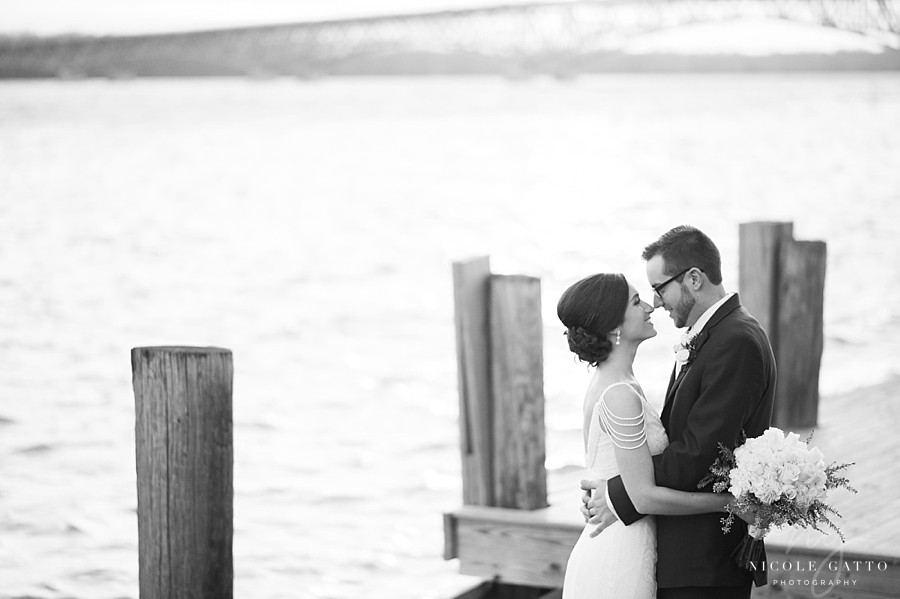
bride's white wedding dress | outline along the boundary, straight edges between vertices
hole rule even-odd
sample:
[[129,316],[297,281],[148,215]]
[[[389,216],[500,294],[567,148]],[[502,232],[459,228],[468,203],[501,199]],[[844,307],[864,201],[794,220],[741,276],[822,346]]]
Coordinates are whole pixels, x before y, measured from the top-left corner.
[[[597,525],[586,525],[569,558],[563,586],[563,599],[654,599],[656,595],[656,536],[655,519],[650,515],[626,527],[618,520],[593,539],[588,536]],[[585,463],[591,478],[608,479],[619,474],[614,454],[613,442],[600,424],[600,410],[604,408],[606,391],[615,386],[624,385],[630,386],[641,399],[648,447],[652,456],[661,453],[669,443],[659,417],[638,388],[623,381],[606,387],[594,407],[589,427]]]

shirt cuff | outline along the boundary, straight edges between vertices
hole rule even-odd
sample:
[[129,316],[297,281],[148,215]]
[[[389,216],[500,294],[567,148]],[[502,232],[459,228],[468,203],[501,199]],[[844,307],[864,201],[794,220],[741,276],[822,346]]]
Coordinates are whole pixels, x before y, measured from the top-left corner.
[[617,519],[621,520],[619,517],[611,500],[610,495],[608,491],[608,487],[607,486],[607,491],[605,496],[605,500],[606,504],[610,510],[616,517]]

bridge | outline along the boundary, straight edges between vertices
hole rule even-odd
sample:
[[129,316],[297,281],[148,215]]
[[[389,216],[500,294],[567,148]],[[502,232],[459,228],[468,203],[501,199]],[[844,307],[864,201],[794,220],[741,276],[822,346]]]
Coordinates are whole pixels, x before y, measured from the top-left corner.
[[509,5],[423,14],[376,17],[361,19],[294,24],[276,28],[282,42],[307,47],[311,53],[334,58],[371,50],[410,49],[433,52],[463,52],[506,55],[545,52],[583,53],[606,49],[616,42],[634,35],[692,23],[750,18],[772,18],[825,26],[876,37],[889,47],[900,47],[900,2],[893,0],[595,0],[565,3],[539,3],[523,5]]
[[231,74],[292,74],[349,72],[407,67],[423,59],[439,72],[451,60],[466,62],[470,71],[494,70],[499,62],[542,57],[558,61],[613,51],[635,35],[694,23],[759,18],[780,19],[849,31],[868,36],[894,52],[900,49],[900,0],[584,0],[575,2],[520,4],[416,14],[396,15],[169,34],[116,37],[88,37],[0,41],[0,76],[16,76],[16,70],[41,76],[77,76]]

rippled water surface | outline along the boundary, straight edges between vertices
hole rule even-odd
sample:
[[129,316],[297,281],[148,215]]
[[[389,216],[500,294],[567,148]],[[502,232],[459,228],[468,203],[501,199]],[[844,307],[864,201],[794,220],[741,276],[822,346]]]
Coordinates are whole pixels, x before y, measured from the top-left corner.
[[[726,285],[737,285],[738,223],[754,220],[792,220],[797,238],[827,240],[826,337],[822,387],[824,394],[872,383],[898,371],[900,311],[890,298],[900,281],[900,78],[896,74],[718,75],[608,76],[569,81],[473,79],[367,79],[314,81],[166,80],[162,81],[0,82],[0,597],[137,598],[137,535],[130,348],[147,344],[217,345],[233,349],[235,366],[235,596],[249,598],[446,597],[469,580],[456,575],[456,563],[442,561],[442,513],[460,503],[455,361],[450,266],[454,259],[490,253],[495,271],[534,274],[543,280],[549,469],[581,464],[579,405],[588,373],[568,357],[553,311],[559,294],[574,279],[599,270],[624,271],[645,294],[641,247],[672,225],[689,222],[707,230],[723,250]],[[653,316],[661,335],[640,349],[638,374],[658,401],[667,379],[675,330],[661,311]]]

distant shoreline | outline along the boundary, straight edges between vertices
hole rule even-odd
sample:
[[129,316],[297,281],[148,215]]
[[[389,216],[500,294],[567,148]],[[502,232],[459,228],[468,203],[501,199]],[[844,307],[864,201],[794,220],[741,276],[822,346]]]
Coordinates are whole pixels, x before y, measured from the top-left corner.
[[495,75],[516,79],[547,74],[563,79],[585,74],[607,73],[861,71],[900,71],[900,50],[887,48],[881,53],[862,52],[808,53],[756,55],[722,54],[629,53],[615,50],[587,53],[538,53],[504,56],[470,52],[426,52],[395,47],[368,47],[366,51],[342,55],[327,48],[304,46],[287,41],[272,29],[271,34],[257,31],[252,38],[215,31],[180,34],[134,36],[0,36],[0,79],[75,79],[92,78],[125,79],[143,77],[242,77],[259,78],[292,77],[307,79],[334,76]]

